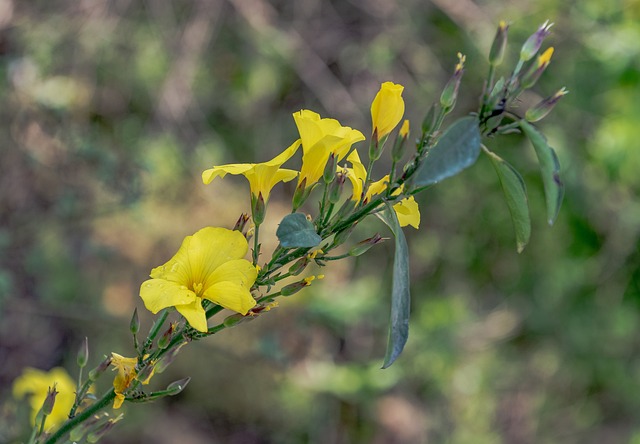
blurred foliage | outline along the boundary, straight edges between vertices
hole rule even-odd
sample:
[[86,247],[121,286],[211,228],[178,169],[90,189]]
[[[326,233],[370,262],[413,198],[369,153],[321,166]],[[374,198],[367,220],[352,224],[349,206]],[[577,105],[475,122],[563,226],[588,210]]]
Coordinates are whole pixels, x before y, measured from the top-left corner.
[[[542,184],[531,147],[517,134],[489,145],[525,174],[534,222],[531,244],[517,256],[509,216],[490,162],[482,157],[476,166],[419,196],[424,218],[419,232],[407,230],[412,256],[413,296],[411,335],[403,356],[391,369],[380,371],[386,338],[391,245],[378,246],[378,253],[328,266],[325,279],[284,302],[267,316],[190,347],[157,384],[192,375],[190,386],[179,396],[142,408],[126,407],[126,418],[104,442],[366,443],[584,443],[621,442],[640,443],[640,201],[640,151],[636,146],[640,136],[640,4],[639,0],[524,1],[352,1],[204,0],[135,2],[127,0],[81,2],[0,0],[0,154],[0,404],[8,399],[10,383],[26,365],[47,369],[60,364],[73,371],[77,346],[88,335],[93,366],[109,351],[132,355],[127,328],[133,306],[141,306],[136,290],[151,268],[170,258],[184,236],[205,225],[230,226],[249,205],[245,182],[234,178],[203,187],[199,173],[214,163],[266,161],[297,137],[291,114],[303,106],[367,132],[369,104],[382,80],[405,84],[407,115],[416,126],[452,71],[459,50],[468,56],[456,117],[475,109],[487,68],[486,56],[499,19],[511,20],[509,61],[515,61],[519,44],[547,18],[555,23],[549,42],[557,52],[533,95],[523,97],[522,109],[565,85],[571,92],[541,126],[560,156],[566,187],[565,202],[554,228],[546,226]],[[293,189],[277,188],[262,233],[272,238]],[[10,438],[26,418],[25,411],[6,405],[0,413],[0,442]],[[373,220],[354,233],[355,242],[385,228]],[[146,329],[152,316],[141,315]]]

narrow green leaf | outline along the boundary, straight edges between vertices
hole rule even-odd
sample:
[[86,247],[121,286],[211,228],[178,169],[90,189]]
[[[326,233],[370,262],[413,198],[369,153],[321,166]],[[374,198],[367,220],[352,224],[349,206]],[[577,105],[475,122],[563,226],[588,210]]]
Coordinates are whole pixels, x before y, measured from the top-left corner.
[[541,170],[546,200],[547,216],[549,225],[553,225],[559,213],[564,194],[564,186],[560,178],[560,164],[554,149],[549,146],[544,135],[537,130],[534,126],[524,120],[519,122],[522,130],[532,143],[538,159]]
[[484,151],[489,157],[496,171],[500,181],[511,216],[514,226],[518,253],[522,252],[529,241],[531,230],[530,218],[525,184],[520,174],[511,165],[489,150]]
[[477,118],[473,116],[468,116],[458,120],[446,130],[437,143],[429,152],[415,174],[413,181],[413,187],[418,188],[437,183],[442,180],[455,175],[475,163],[480,151],[481,138]]
[[393,270],[390,322],[387,348],[382,369],[387,368],[392,365],[401,353],[407,341],[409,332],[410,299],[409,254],[406,239],[391,204],[386,203],[387,207],[384,211],[378,214],[381,220],[390,227],[395,239],[395,248]]
[[316,233],[314,225],[308,220],[304,214],[300,213],[293,213],[284,217],[277,229],[276,234],[283,248],[296,248],[313,247],[317,245],[321,242],[322,238]]

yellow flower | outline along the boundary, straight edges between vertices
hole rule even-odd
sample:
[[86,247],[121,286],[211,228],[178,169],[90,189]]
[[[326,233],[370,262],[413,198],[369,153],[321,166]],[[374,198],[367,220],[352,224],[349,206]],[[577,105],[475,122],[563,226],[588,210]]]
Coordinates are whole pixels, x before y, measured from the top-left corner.
[[280,169],[281,165],[294,155],[300,145],[300,141],[298,140],[280,154],[271,160],[263,163],[255,164],[251,163],[245,164],[230,164],[218,166],[205,170],[202,174],[202,179],[204,184],[208,184],[217,177],[223,177],[227,174],[238,175],[244,175],[249,182],[251,194],[257,198],[260,194],[265,202],[268,200],[271,189],[279,182],[287,182],[297,177],[298,171],[287,169]]
[[303,149],[302,166],[298,182],[298,186],[304,183],[305,190],[314,185],[321,177],[330,155],[333,154],[339,161],[345,157],[354,143],[366,139],[362,133],[349,127],[343,127],[336,119],[320,118],[319,114],[309,110],[302,110],[293,114],[294,119],[299,132]]
[[141,284],[140,295],[148,309],[154,313],[168,307],[175,307],[186,319],[192,327],[201,332],[207,332],[207,322],[205,310],[202,306],[202,298],[207,299],[219,305],[245,315],[256,303],[249,291],[257,276],[257,270],[249,261],[242,259],[248,251],[247,239],[239,232],[221,228],[208,227],[200,230],[193,235],[186,237],[177,253],[165,264],[152,270],[150,279]]
[[[352,164],[352,168],[344,168],[342,173],[346,174],[352,185],[353,191],[351,199],[358,202],[362,200],[364,202],[370,201],[373,196],[380,194],[386,190],[388,186],[389,176],[387,175],[381,179],[370,184],[366,194],[366,196],[362,196],[367,177],[366,169],[360,160],[357,151],[353,151],[346,159]],[[401,226],[405,226],[410,225],[417,229],[419,228],[420,216],[418,205],[413,196],[411,196],[396,203],[393,207]],[[402,187],[392,193],[396,195],[402,192]]]
[[31,408],[31,420],[35,423],[35,419],[38,412],[42,406],[50,387],[53,388],[54,384],[58,392],[51,414],[47,416],[45,423],[45,429],[48,430],[56,426],[61,424],[68,419],[68,415],[74,403],[75,399],[76,384],[63,368],[57,367],[47,372],[33,368],[25,368],[21,376],[16,379],[13,384],[13,394],[16,399],[21,399],[26,395],[30,395],[29,403]]
[[373,133],[377,135],[377,139],[380,140],[394,129],[403,117],[405,106],[401,95],[403,91],[404,86],[390,82],[384,82],[374,99],[371,106],[371,112]]
[[117,370],[118,372],[114,379],[113,384],[116,395],[113,405],[113,409],[119,409],[124,401],[125,397],[124,393],[129,387],[137,375],[136,370],[137,358],[127,358],[112,352],[112,359],[111,363],[114,367],[113,370]]

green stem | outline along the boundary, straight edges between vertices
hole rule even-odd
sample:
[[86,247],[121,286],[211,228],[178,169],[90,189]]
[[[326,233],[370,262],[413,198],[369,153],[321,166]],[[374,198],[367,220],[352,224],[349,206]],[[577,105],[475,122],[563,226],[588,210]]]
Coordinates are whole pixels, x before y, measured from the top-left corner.
[[258,260],[259,256],[259,251],[260,247],[259,240],[259,231],[260,225],[256,224],[255,227],[254,238],[253,259],[253,266],[257,265]]
[[53,444],[57,442],[68,433],[83,422],[99,411],[106,407],[115,397],[115,392],[113,388],[93,404],[73,418],[67,421],[52,435],[46,440],[44,444]]
[[161,314],[160,318],[155,321],[145,342],[141,352],[139,356],[139,363],[142,363],[142,358],[143,360],[144,355],[151,346],[153,342],[158,334],[168,315],[168,310],[164,309]]

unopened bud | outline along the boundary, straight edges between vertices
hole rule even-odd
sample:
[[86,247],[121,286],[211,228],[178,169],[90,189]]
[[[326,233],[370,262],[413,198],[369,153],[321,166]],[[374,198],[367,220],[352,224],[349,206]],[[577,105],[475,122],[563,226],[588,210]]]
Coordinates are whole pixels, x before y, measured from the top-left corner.
[[190,381],[191,377],[188,377],[175,381],[169,384],[166,389],[167,395],[172,396],[176,395],[183,391]]
[[80,368],[84,368],[86,366],[88,359],[89,350],[88,349],[88,339],[89,338],[85,337],[81,345],[77,355],[77,363]]
[[364,240],[355,245],[350,249],[348,254],[353,257],[356,257],[361,255],[368,251],[370,248],[384,240],[380,235],[376,233],[373,237]]
[[550,33],[550,29],[553,23],[549,24],[548,19],[539,27],[537,31],[528,38],[523,45],[521,49],[520,56],[521,61],[525,62],[531,59],[539,50],[541,46],[543,41]]
[[431,132],[435,126],[436,112],[436,103],[432,104],[424,118],[422,124],[422,129],[423,133],[427,134]]
[[336,154],[331,153],[325,166],[323,174],[323,180],[326,184],[330,184],[335,178],[338,159]]
[[253,193],[251,196],[251,203],[252,215],[254,223],[257,226],[261,225],[265,218],[266,210],[266,203],[263,196],[261,192],[256,197]]
[[233,231],[237,231],[244,232],[244,230],[249,219],[250,218],[248,214],[244,213],[242,213],[236,222],[233,228]]
[[51,415],[55,404],[55,399],[59,392],[56,389],[56,383],[54,383],[53,387],[49,387],[44,401],[42,407],[42,413],[45,415]]
[[136,335],[139,331],[140,327],[140,323],[137,311],[137,306],[134,310],[130,323],[130,330],[133,335]]
[[335,180],[329,185],[328,195],[328,199],[331,204],[336,204],[340,200],[346,179],[346,175],[340,172],[336,174]]
[[464,70],[464,63],[467,57],[458,52],[458,62],[455,67],[454,72],[442,92],[440,99],[440,103],[443,109],[448,112],[453,108],[457,99],[458,91],[461,80]]
[[391,154],[393,162],[397,162],[402,159],[405,149],[405,143],[408,137],[409,132],[410,128],[409,120],[404,120],[397,137],[392,150]]
[[502,61],[504,55],[507,42],[507,36],[509,25],[504,21],[500,21],[495,37],[490,50],[489,57],[489,63],[494,67],[499,65]]
[[231,315],[224,319],[223,324],[224,326],[228,328],[232,327],[236,325],[244,319],[245,319],[245,316],[241,314],[236,313],[236,314]]
[[164,333],[158,340],[157,344],[160,349],[165,349],[169,344],[176,326],[172,322]]
[[373,133],[371,141],[369,147],[369,158],[371,161],[375,161],[379,159],[383,151],[384,145],[386,142],[388,135],[386,135],[380,139],[378,137],[378,132],[377,127]]
[[525,115],[525,119],[529,122],[535,122],[543,119],[546,115],[550,113],[560,99],[569,92],[563,87],[554,94],[552,96],[548,97],[526,111]]
[[302,181],[296,188],[292,201],[292,207],[295,212],[305,201],[310,193],[310,190],[314,187],[310,186],[307,190],[307,178],[305,177]]
[[545,52],[538,56],[537,61],[532,64],[529,68],[523,75],[520,82],[523,89],[528,89],[535,85],[535,84],[542,74],[546,69],[550,62],[550,60],[554,50],[552,46],[545,51]]
[[298,292],[302,289],[310,285],[315,278],[315,276],[311,276],[302,280],[288,285],[282,288],[281,291],[282,296],[290,296]]
[[102,373],[110,366],[112,360],[112,356],[108,356],[96,367],[90,371],[88,376],[89,380],[93,381],[93,382],[97,380]]
[[305,256],[301,258],[297,261],[290,267],[288,271],[290,275],[295,276],[296,276],[302,272],[308,265],[310,261],[309,257],[306,254]]

